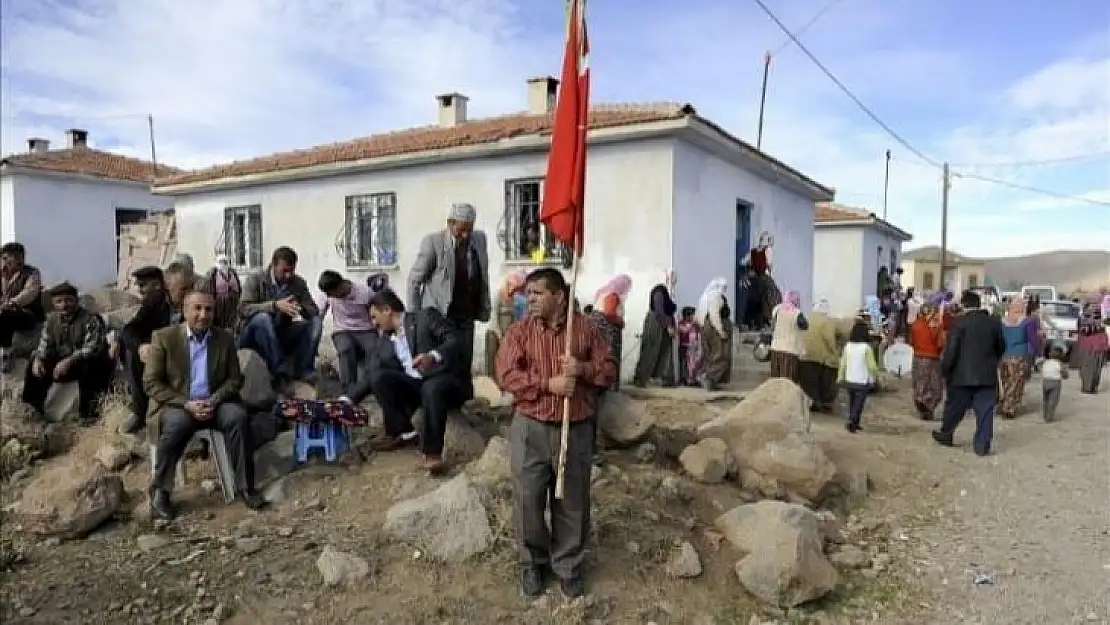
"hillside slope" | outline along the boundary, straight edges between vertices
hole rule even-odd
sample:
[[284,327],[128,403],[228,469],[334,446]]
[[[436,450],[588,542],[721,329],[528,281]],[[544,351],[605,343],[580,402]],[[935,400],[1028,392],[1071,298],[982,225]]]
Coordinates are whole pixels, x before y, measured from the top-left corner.
[[[1025,284],[1052,285],[1065,292],[1088,290],[1110,289],[1110,250],[1060,250],[1022,256],[991,258],[977,258],[985,262],[987,275],[990,282],[1005,290],[1013,290]],[[911,250],[914,254],[937,250],[937,245]],[[911,251],[906,251],[903,256],[909,255]]]

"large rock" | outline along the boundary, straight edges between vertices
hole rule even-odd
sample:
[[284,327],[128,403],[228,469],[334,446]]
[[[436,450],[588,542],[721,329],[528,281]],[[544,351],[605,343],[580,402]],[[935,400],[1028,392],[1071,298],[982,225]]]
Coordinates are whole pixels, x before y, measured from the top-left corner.
[[316,564],[326,586],[350,585],[362,581],[369,573],[369,564],[367,560],[351,554],[333,549],[331,546],[326,546],[318,558]]
[[120,505],[123,493],[123,483],[118,475],[111,474],[94,459],[67,461],[52,467],[35,478],[23,493],[19,508],[26,528],[38,534],[68,539],[84,537],[114,515]]
[[463,474],[454,478],[437,489],[422,496],[396,504],[388,510],[384,527],[385,531],[397,539],[415,544],[423,549],[428,556],[436,560],[451,562],[461,561],[488,549],[492,544],[493,536],[481,488],[473,482],[469,476]]
[[727,445],[723,440],[715,438],[708,438],[687,447],[680,455],[679,460],[686,472],[696,480],[704,483],[713,484],[722,482],[733,469],[733,461]]
[[779,378],[772,378],[761,385],[729,412],[699,429],[703,437],[721,438],[727,442],[733,456],[741,468],[750,470],[800,497],[810,501],[817,501],[827,494],[826,489],[836,473],[836,468],[810,432],[809,400],[802,390],[791,381]]
[[[486,447],[485,437],[476,428],[472,426],[463,412],[459,410],[449,411],[444,440],[444,453],[447,460],[453,463],[466,462],[477,458],[482,455]],[[418,409],[413,416],[412,421],[417,432],[421,431],[424,417],[424,409]]]
[[493,379],[488,376],[476,376],[473,380],[475,399],[483,400],[488,404],[490,408],[497,408],[506,406],[510,404],[510,399],[501,390]]
[[839,575],[824,554],[824,546],[817,515],[804,506],[768,500],[739,506],[720,516],[715,522],[715,526],[728,541],[748,554],[736,564],[735,569],[741,583],[752,595],[771,605],[788,608],[821,598],[834,589],[839,582]]
[[492,485],[499,485],[507,483],[511,478],[511,452],[509,443],[504,437],[494,436],[488,442],[486,448],[479,459],[471,463],[466,470],[477,482]]
[[[22,449],[33,457],[46,457],[64,452],[72,442],[72,437],[59,425],[43,421],[30,406],[15,399],[7,399],[0,404],[0,442],[17,441]],[[8,449],[15,450],[15,445]]]
[[249,349],[239,349],[238,354],[239,363],[243,376],[243,386],[240,392],[241,400],[249,407],[263,409],[268,409],[277,399],[272,382],[272,378],[264,361],[258,353]]
[[621,392],[606,392],[600,397],[598,409],[598,421],[600,430],[606,441],[617,447],[628,447],[642,441],[651,433],[655,418],[647,411],[645,402],[633,400]]

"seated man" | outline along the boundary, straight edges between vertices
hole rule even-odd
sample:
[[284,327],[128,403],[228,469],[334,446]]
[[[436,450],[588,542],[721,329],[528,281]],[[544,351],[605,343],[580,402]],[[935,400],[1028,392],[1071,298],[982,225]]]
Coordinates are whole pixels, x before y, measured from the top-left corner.
[[243,382],[233,337],[226,331],[212,326],[215,302],[212,294],[193,290],[187,294],[185,302],[185,323],[157,330],[153,333],[143,379],[145,389],[152,403],[151,416],[157,429],[155,476],[150,491],[151,515],[157,519],[170,519],[176,514],[170,500],[176,467],[194,434],[203,428],[217,428],[225,437],[230,460],[235,472],[236,490],[250,509],[261,509],[266,503],[255,489],[252,434],[248,414],[238,402],[238,394]]
[[0,249],[0,276],[2,280],[0,291],[0,369],[5,373],[10,373],[12,368],[10,351],[15,333],[31,331],[44,320],[45,316],[41,297],[42,293],[41,275],[38,269],[24,263],[25,249],[21,243],[12,242],[3,245]]
[[141,299],[139,308],[135,314],[109,342],[109,355],[112,361],[121,357],[131,386],[131,413],[121,428],[126,433],[134,433],[144,427],[149,405],[148,398],[143,388],[143,361],[149,350],[149,344],[154,331],[171,325],[174,311],[164,286],[164,275],[161,269],[155,266],[145,266],[131,273],[138,286]]
[[114,368],[108,357],[107,329],[102,317],[78,305],[78,290],[68,283],[64,282],[49,289],[53,310],[47,316],[38,346],[32,356],[24,382],[22,400],[40,413],[45,412],[45,401],[52,383],[77,381],[79,390],[78,411],[82,423],[86,424],[95,419],[99,397],[109,387]]
[[[314,376],[316,354],[322,330],[322,322],[315,303],[303,278],[295,273],[298,256],[290,247],[279,247],[273,253],[271,263],[266,269],[247,278],[242,292],[239,306],[240,322],[240,347],[255,350],[266,363],[272,376],[279,384],[285,378],[308,380]],[[292,356],[291,371],[282,370],[286,356]]]
[[[442,458],[448,411],[461,405],[465,399],[464,377],[460,371],[461,362],[457,343],[450,326],[438,311],[430,308],[407,314],[401,301],[393,291],[387,290],[375,294],[370,304],[373,320],[381,335],[371,354],[370,374],[343,400],[359,403],[373,390],[383,411],[386,438],[374,447],[381,452],[419,445],[425,457],[424,468],[435,475],[446,469]],[[416,409],[423,407],[424,411],[423,431],[418,435],[410,420]]]
[[203,281],[198,279],[190,266],[184,262],[176,261],[168,265],[164,273],[164,286],[171,308],[171,323],[176,324],[183,322],[184,318],[183,311],[184,301],[186,294],[194,290],[205,290]]
[[331,310],[334,330],[331,337],[338,355],[340,380],[343,390],[350,390],[357,380],[359,364],[366,361],[376,340],[376,334],[369,312],[369,304],[372,293],[369,286],[344,279],[337,271],[325,270],[319,277],[318,286],[323,295],[316,302],[322,319]]

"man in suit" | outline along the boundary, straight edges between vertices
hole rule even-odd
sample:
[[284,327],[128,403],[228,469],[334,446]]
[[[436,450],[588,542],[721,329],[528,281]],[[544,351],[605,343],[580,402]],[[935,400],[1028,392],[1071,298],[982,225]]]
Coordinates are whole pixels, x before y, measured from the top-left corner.
[[976,415],[976,428],[973,440],[973,451],[980,456],[989,455],[992,440],[994,413],[997,403],[998,366],[1006,348],[1006,344],[1000,319],[982,308],[979,294],[969,290],[962,295],[961,306],[966,312],[955,319],[941,358],[941,367],[948,385],[941,428],[932,433],[934,440],[941,445],[952,446],[954,432],[970,408]]
[[176,466],[196,431],[207,428],[215,428],[225,435],[231,462],[235,471],[236,488],[248,508],[261,509],[265,503],[254,484],[253,446],[249,415],[239,403],[238,394],[243,382],[233,337],[227,331],[212,326],[215,302],[212,293],[191,290],[186,296],[184,308],[185,323],[154,331],[143,379],[145,388],[151,402],[151,422],[147,427],[157,439],[157,457],[153,482],[149,491],[153,518],[170,519],[176,514],[170,500]]
[[112,361],[121,358],[131,386],[131,414],[121,427],[125,433],[134,433],[144,427],[149,405],[149,401],[143,388],[144,357],[148,355],[151,338],[154,331],[171,325],[175,312],[164,286],[165,278],[161,269],[155,266],[144,266],[131,273],[139,288],[141,300],[139,308],[134,315],[109,342],[109,355]]
[[487,246],[485,232],[473,229],[477,210],[469,203],[455,203],[449,209],[446,229],[426,235],[422,240],[409,276],[408,306],[414,311],[433,307],[452,325],[459,347],[459,370],[464,373],[467,397],[473,396],[471,380],[475,321],[489,322],[491,311]]
[[[358,404],[373,391],[383,411],[386,436],[373,446],[379,451],[389,451],[419,445],[424,455],[424,468],[434,475],[444,472],[443,451],[448,411],[461,405],[465,399],[460,346],[450,325],[434,307],[406,314],[404,305],[394,292],[386,290],[376,294],[370,301],[371,316],[381,335],[370,355],[370,374],[362,380],[342,399]],[[423,430],[418,434],[410,420],[416,409],[422,407],[424,411]]]
[[[239,305],[240,327],[240,347],[254,350],[263,358],[275,380],[290,378],[296,380],[311,380],[315,371],[315,360],[322,331],[322,322],[316,305],[305,280],[295,273],[298,257],[293,249],[282,246],[273,251],[271,263],[264,271],[248,276],[242,291]],[[286,357],[292,355],[292,372],[286,371],[282,368]]]

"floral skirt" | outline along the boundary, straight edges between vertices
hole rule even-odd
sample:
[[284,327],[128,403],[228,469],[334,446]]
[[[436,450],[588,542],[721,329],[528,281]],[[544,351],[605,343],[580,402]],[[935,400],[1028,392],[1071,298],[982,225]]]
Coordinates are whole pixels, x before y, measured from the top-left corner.
[[797,382],[797,373],[799,362],[799,357],[794,354],[774,350],[770,350],[770,376],[785,378]]
[[1025,374],[1029,361],[1023,356],[1009,356],[1002,359],[999,366],[1000,386],[999,400],[997,411],[1001,418],[1014,418],[1021,407],[1026,379]]
[[920,412],[932,414],[942,401],[944,393],[944,382],[940,360],[935,358],[922,358],[918,357],[913,359],[912,370],[912,378],[915,404]]

